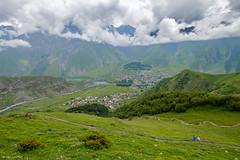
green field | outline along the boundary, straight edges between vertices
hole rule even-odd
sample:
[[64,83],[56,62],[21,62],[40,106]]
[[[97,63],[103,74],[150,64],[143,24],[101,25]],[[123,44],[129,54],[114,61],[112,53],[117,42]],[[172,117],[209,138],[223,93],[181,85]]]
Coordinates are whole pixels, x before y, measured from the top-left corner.
[[[235,160],[240,158],[240,126],[230,127],[221,127],[215,126],[209,123],[198,125],[201,121],[211,121],[218,125],[232,125],[240,122],[239,112],[233,112],[227,111],[220,107],[210,107],[192,108],[183,113],[176,113],[172,112],[159,114],[154,116],[145,115],[141,117],[134,117],[130,120],[126,119],[110,118],[105,118],[86,114],[68,113],[63,113],[66,109],[63,103],[73,98],[80,96],[102,96],[132,91],[128,88],[109,85],[89,89],[69,95],[54,97],[42,100],[31,102],[14,108],[5,113],[0,116],[0,159],[96,159],[125,159],[129,160],[156,159],[207,159],[211,160],[220,159],[230,159]],[[112,144],[109,148],[105,148],[97,150],[92,149],[84,145],[81,136],[88,135],[97,132],[103,134],[110,140]],[[22,153],[17,149],[20,142],[26,139],[35,139],[44,144],[44,147]],[[191,142],[193,135],[201,136],[201,143],[195,143]],[[185,125],[175,119],[179,119],[192,125]],[[24,117],[25,113],[30,113],[33,118]]]

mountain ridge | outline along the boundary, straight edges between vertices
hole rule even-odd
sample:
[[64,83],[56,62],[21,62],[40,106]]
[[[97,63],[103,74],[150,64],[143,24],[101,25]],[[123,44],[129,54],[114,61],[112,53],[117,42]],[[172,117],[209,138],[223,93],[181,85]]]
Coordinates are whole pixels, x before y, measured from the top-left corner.
[[[190,41],[159,44],[144,46],[126,46],[122,47],[118,46],[114,46],[104,43],[100,43],[78,39],[61,37],[57,35],[50,35],[46,33],[36,32],[17,36],[12,36],[13,39],[23,40],[29,43],[32,47],[20,47],[14,48],[8,47],[0,48],[0,75],[5,76],[43,75],[47,75],[68,78],[73,78],[86,77],[89,79],[95,79],[99,77],[108,76],[112,74],[117,67],[122,66],[129,62],[137,61],[142,63],[151,65],[155,69],[161,70],[174,75],[187,68],[194,71],[217,74],[222,73],[230,73],[240,71],[240,60],[239,56],[240,44],[240,37],[200,41]],[[135,30],[132,26],[127,25],[118,27],[110,26],[109,32],[119,32],[119,34],[123,34],[134,35]],[[0,37],[0,38],[8,40],[11,36],[8,31],[18,32],[12,26],[1,26],[0,30],[7,34]],[[63,33],[71,32],[72,33],[81,34],[81,30],[71,23],[65,26]]]
[[20,48],[10,48],[3,50],[0,54],[0,72],[2,76],[11,76],[34,75],[47,75],[61,77],[72,77],[87,76],[88,72],[92,72],[94,71],[100,75],[93,76],[95,75],[90,75],[90,77],[96,78],[97,76],[101,76],[110,72],[115,69],[115,66],[122,63],[126,59],[121,52],[117,51],[116,49],[109,45],[98,43],[93,42],[89,42],[77,39],[68,39],[55,36],[46,35],[38,32],[38,33],[31,34],[23,38],[28,40],[31,45],[31,48],[18,47]]
[[152,88],[146,92],[148,93],[146,94],[152,93],[172,91],[203,91],[212,93],[225,94],[240,94],[240,88],[238,84],[240,83],[240,72],[235,73],[223,74],[214,75],[212,74],[198,72],[194,72],[187,69],[184,70],[178,74],[172,77],[162,80]]
[[53,77],[49,76],[32,76],[14,77],[10,77],[0,76],[0,108],[4,107],[21,102],[32,100],[48,96],[53,96],[59,94],[72,92],[78,90],[78,88],[73,84],[69,82],[62,78]]

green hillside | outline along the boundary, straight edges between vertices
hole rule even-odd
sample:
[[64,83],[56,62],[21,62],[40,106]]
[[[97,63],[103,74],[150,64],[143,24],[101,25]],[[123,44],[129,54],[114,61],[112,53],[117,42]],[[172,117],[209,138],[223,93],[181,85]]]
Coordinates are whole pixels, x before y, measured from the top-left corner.
[[64,80],[66,79],[47,76],[25,76],[21,77],[0,77],[0,109],[10,105],[25,101],[29,101],[35,99],[48,96],[53,96],[58,94],[72,92],[78,89],[75,85]]
[[239,56],[240,46],[240,38],[228,38],[226,39],[222,39],[199,41],[179,42],[175,43],[159,44],[147,46],[135,46],[124,48],[126,47],[119,47],[118,49],[122,51],[125,55],[135,61],[139,61],[145,64],[148,64],[154,67],[158,67],[165,71],[172,73],[177,73],[184,69],[191,69],[189,70],[204,72],[216,74],[221,73],[240,72],[240,60]]
[[9,76],[36,75],[47,75],[61,77],[76,77],[87,76],[90,78],[95,78],[106,75],[110,73],[120,64],[127,59],[118,51],[110,45],[92,42],[85,41],[77,39],[69,39],[63,38],[56,36],[47,35],[40,33],[34,33],[29,35],[25,39],[31,44],[31,48],[9,48],[1,52],[0,57],[0,75]]
[[[222,107],[210,107],[192,108],[183,113],[164,113],[154,116],[146,115],[142,117],[132,118],[132,120],[122,120],[117,118],[111,117],[106,118],[82,113],[64,113],[67,109],[63,103],[80,96],[100,96],[127,92],[127,88],[114,86],[105,86],[103,87],[91,88],[84,91],[77,92],[73,94],[35,101],[18,106],[4,114],[0,115],[1,126],[0,129],[0,154],[2,159],[45,159],[98,159],[109,160],[114,159],[139,160],[146,159],[150,160],[163,159],[180,159],[184,160],[193,159],[204,159],[208,160],[217,159],[237,159],[240,155],[239,133],[240,129],[239,123],[240,121],[238,112],[231,112],[226,110]],[[34,142],[35,149],[25,151],[19,150],[19,147],[30,142]],[[110,142],[109,146],[96,149],[93,146],[97,147],[100,143],[100,137],[104,137]],[[201,143],[192,143],[192,135],[201,136]],[[85,137],[92,137],[92,141],[85,141]],[[94,135],[100,135],[98,140]]]
[[236,73],[222,74],[215,75],[211,74],[197,72],[193,72],[189,70],[183,70],[183,71],[176,75],[176,76],[165,79],[161,81],[148,91],[147,92],[146,94],[152,93],[171,91],[204,91],[212,93],[227,94],[240,94],[240,72]]
[[31,44],[31,48],[25,48],[21,47],[15,48],[8,48],[0,52],[0,75],[7,76],[40,75],[48,75],[69,78],[83,78],[94,79],[115,73],[118,67],[128,63],[129,61],[134,62],[139,62],[150,65],[154,69],[159,69],[164,72],[167,72],[171,74],[176,74],[184,69],[190,69],[190,70],[216,74],[223,73],[230,73],[240,71],[240,61],[239,57],[240,43],[240,38],[233,38],[199,41],[181,42],[143,46],[137,46],[115,47],[102,43],[90,42],[77,39],[68,39],[56,36],[52,36],[40,33],[34,33],[22,38]]
[[182,72],[173,77],[167,78],[162,80],[153,87],[146,91],[137,99],[133,101],[129,104],[126,104],[116,110],[115,115],[120,118],[130,118],[136,116],[141,116],[145,114],[149,114],[154,115],[159,114],[165,112],[186,112],[188,109],[193,108],[206,106],[213,107],[217,107],[221,106],[228,110],[233,111],[240,111],[240,73],[235,73],[214,75],[210,74],[195,72],[188,70],[183,70]]

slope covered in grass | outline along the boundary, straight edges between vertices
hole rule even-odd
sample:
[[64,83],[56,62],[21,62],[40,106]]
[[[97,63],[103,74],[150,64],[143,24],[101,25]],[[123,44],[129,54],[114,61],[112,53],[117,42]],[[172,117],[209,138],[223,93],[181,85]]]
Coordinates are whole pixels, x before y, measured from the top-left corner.
[[225,73],[240,72],[240,61],[239,57],[240,43],[240,38],[226,38],[224,39],[219,39],[200,41],[174,42],[176,43],[159,44],[147,46],[139,46],[121,47],[117,48],[122,51],[125,55],[135,61],[139,61],[145,64],[148,64],[154,67],[162,68],[161,70],[172,73],[177,73],[186,68],[191,70],[212,73],[216,74],[219,73]]
[[[233,159],[239,157],[240,153],[239,149],[234,147],[239,145],[239,126],[231,128],[220,128],[207,124],[199,126],[189,126],[183,125],[177,121],[167,120],[166,116],[159,121],[155,118],[134,119],[130,121],[124,121],[114,118],[104,118],[83,114],[70,114],[55,112],[56,113],[38,112],[31,120],[27,117],[15,115],[7,116],[1,116],[1,126],[0,130],[2,134],[0,138],[0,152],[1,156],[18,157],[26,157],[32,159],[55,159],[59,158],[84,159],[138,159]],[[87,147],[81,139],[82,136],[90,135],[97,132],[104,135],[112,142],[110,147],[97,150]],[[44,147],[21,153],[17,149],[17,145],[24,140],[29,138],[34,139],[44,144]],[[203,143],[191,143],[192,134],[201,135]],[[61,121],[43,116],[58,117],[69,122]],[[101,128],[91,128],[78,125],[83,124],[90,126],[95,126]],[[235,145],[233,147],[220,145],[222,144]],[[221,144],[211,144],[212,142]],[[167,140],[165,142],[160,140]]]
[[[164,113],[154,116],[145,115],[144,117],[135,117],[130,120],[123,120],[113,117],[105,118],[97,116],[80,113],[64,113],[67,107],[62,104],[72,98],[90,96],[103,96],[130,91],[129,89],[110,85],[87,89],[87,90],[67,95],[49,98],[36,101],[17,106],[0,116],[0,134],[0,155],[8,158],[49,159],[101,159],[106,160],[117,159],[138,160],[147,159],[151,160],[160,159],[234,159],[240,156],[240,148],[239,138],[240,126],[230,127],[218,127],[208,123],[200,125],[195,125],[202,121],[212,121],[218,125],[231,125],[240,122],[239,113],[227,111],[222,107],[210,108],[212,107],[199,108],[195,108],[188,110],[184,113]],[[96,135],[96,133],[103,135],[112,143],[106,148],[94,149],[85,144],[81,137]],[[44,146],[25,152],[18,152],[18,145],[28,139],[35,140]],[[191,143],[192,134],[201,136],[202,143]],[[185,125],[176,120],[176,118],[184,121],[194,125]]]
[[235,93],[238,94],[240,93],[240,72],[234,73],[224,74],[220,74],[216,75],[204,73],[197,72],[193,72],[189,70],[184,70],[181,72],[173,77],[165,79],[161,81],[148,91],[147,90],[146,94],[161,92],[170,91],[204,91],[212,93],[227,94]]

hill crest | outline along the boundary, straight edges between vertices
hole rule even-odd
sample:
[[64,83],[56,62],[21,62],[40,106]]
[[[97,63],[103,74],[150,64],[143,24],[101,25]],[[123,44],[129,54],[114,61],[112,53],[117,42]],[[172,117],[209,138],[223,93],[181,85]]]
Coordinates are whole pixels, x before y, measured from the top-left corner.
[[229,94],[233,93],[235,94],[239,94],[240,92],[240,86],[239,88],[240,80],[240,72],[234,73],[224,74],[220,74],[216,75],[198,72],[194,72],[190,70],[186,69],[181,72],[173,77],[168,78],[161,81],[148,91],[146,92],[149,93],[163,92],[172,91],[205,91],[210,93]]

